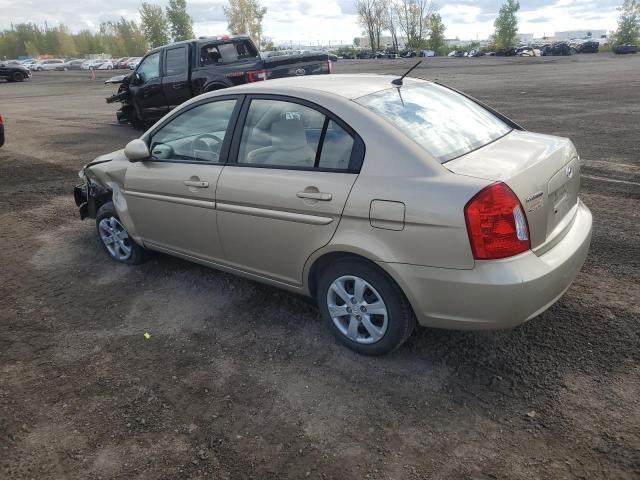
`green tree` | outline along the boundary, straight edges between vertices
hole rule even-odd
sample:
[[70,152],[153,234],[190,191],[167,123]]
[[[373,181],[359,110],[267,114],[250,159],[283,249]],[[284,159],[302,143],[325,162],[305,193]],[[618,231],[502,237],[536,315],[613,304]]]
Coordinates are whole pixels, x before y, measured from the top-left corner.
[[169,0],[169,3],[166,9],[166,15],[170,25],[174,41],[187,40],[194,37],[193,26],[193,21],[186,10],[186,0]]
[[438,55],[444,54],[445,40],[445,26],[439,13],[434,13],[430,16],[428,26],[430,33],[428,44],[429,49],[434,51]]
[[164,45],[169,43],[169,37],[168,33],[169,29],[169,25],[166,17],[161,7],[156,4],[151,4],[144,2],[140,11],[142,23],[142,27],[148,42],[152,48]]
[[618,8],[620,14],[618,22],[618,28],[613,37],[614,44],[637,44],[640,39],[640,2],[637,0],[624,0],[622,6]]
[[495,32],[492,38],[492,42],[496,48],[503,48],[513,46],[517,43],[518,21],[516,15],[520,8],[519,0],[508,0],[500,9],[497,17],[494,22]]
[[248,34],[254,41],[260,50],[261,47],[262,33],[262,23],[264,16],[267,12],[267,8],[261,6],[258,0],[229,0],[229,6],[222,7],[227,18],[229,32],[233,34]]
[[409,48],[419,49],[425,46],[428,29],[429,19],[435,9],[431,0],[402,0],[395,6],[399,25],[406,38],[406,46]]

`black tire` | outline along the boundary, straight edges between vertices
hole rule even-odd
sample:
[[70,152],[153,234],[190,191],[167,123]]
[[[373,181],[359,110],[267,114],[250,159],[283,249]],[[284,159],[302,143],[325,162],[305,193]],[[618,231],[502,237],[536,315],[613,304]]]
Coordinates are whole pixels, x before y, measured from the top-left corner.
[[[404,294],[395,282],[383,271],[376,266],[364,260],[345,257],[344,259],[335,261],[325,268],[319,275],[317,291],[317,302],[322,315],[329,328],[338,340],[353,351],[366,355],[382,355],[392,352],[404,343],[415,329],[415,319],[411,308]],[[351,275],[359,277],[371,285],[381,297],[387,308],[387,329],[380,339],[374,343],[365,344],[354,341],[341,332],[334,322],[329,313],[327,298],[332,283],[341,277]]]
[[16,82],[22,82],[24,79],[24,74],[21,72],[14,72],[12,76],[12,80]]
[[107,202],[100,207],[96,215],[96,227],[101,246],[111,259],[119,263],[134,265],[141,263],[146,259],[147,251],[136,243],[132,238],[128,237],[123,240],[127,246],[131,248],[131,254],[126,258],[119,258],[109,251],[103,239],[101,232],[100,223],[106,219],[115,218],[120,225],[124,228],[120,220],[116,210],[112,202]]

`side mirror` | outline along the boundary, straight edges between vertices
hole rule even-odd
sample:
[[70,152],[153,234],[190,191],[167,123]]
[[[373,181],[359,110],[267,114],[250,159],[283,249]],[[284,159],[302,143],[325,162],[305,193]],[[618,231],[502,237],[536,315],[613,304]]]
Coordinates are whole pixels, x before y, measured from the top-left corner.
[[142,77],[141,77],[139,73],[134,73],[133,76],[133,80],[132,84],[135,86],[142,85],[143,83]]
[[142,161],[150,158],[150,153],[147,144],[143,140],[139,139],[134,139],[127,144],[124,150],[125,156],[132,162]]

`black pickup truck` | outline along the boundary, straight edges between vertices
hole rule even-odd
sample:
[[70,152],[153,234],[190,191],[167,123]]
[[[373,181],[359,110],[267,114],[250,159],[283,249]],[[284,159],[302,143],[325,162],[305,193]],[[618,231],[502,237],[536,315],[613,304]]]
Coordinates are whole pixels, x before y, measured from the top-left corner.
[[121,102],[122,106],[116,115],[120,123],[130,123],[137,127],[141,127],[160,118],[173,108],[187,100],[202,93],[251,82],[284,77],[331,73],[331,63],[327,54],[317,53],[276,57],[267,59],[261,57],[254,43],[248,36],[241,35],[233,36],[225,35],[178,42],[151,50],[142,59],[132,74],[114,77],[104,83],[120,83],[118,92],[107,99],[107,103]]

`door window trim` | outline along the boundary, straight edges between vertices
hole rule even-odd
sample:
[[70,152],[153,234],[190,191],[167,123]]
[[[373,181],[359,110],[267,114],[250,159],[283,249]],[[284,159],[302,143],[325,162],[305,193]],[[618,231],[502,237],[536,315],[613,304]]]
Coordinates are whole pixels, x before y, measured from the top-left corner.
[[[232,166],[252,168],[262,168],[286,170],[309,171],[359,174],[365,158],[365,145],[363,140],[351,126],[331,112],[323,107],[310,101],[297,97],[275,94],[247,94],[245,98],[234,129],[234,133],[229,152],[227,166]],[[302,167],[238,163],[240,144],[249,109],[253,100],[271,100],[292,103],[316,110],[325,116],[323,127],[313,167]],[[316,167],[319,162],[329,121],[333,121],[353,138],[353,145],[349,164],[349,168],[345,169]]]
[[238,120],[245,100],[243,95],[224,95],[211,98],[206,98],[196,102],[183,109],[179,109],[174,110],[175,114],[171,114],[169,118],[165,118],[161,123],[151,130],[145,133],[142,138],[146,143],[148,148],[151,149],[151,141],[154,135],[165,126],[172,121],[183,114],[193,109],[202,105],[222,101],[235,100],[236,104],[230,118],[220,151],[219,162],[210,162],[199,160],[157,159],[152,157],[144,162],[172,163],[205,165],[218,166],[223,166],[228,164],[230,149],[235,133],[238,124]]

